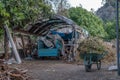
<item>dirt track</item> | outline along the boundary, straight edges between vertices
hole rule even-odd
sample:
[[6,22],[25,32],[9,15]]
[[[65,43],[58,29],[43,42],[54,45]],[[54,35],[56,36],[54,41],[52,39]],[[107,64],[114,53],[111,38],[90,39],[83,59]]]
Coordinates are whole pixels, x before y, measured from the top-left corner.
[[92,72],[85,72],[84,67],[83,65],[72,64],[68,64],[62,61],[51,60],[47,60],[41,61],[43,60],[36,60],[38,61],[32,60],[34,61],[23,61],[23,63],[19,65],[14,64],[13,66],[12,64],[12,66],[24,69],[28,69],[28,73],[31,77],[32,76],[33,79],[31,80],[120,80],[120,77],[117,76],[117,72],[115,71],[109,71],[107,70],[108,66],[106,66],[102,65],[102,69],[98,71],[96,68],[96,65],[93,65],[92,70]]

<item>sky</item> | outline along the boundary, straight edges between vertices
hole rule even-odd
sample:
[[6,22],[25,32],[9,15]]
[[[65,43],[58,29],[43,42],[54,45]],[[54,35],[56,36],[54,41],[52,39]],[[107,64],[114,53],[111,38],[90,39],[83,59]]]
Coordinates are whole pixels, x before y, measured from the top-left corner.
[[94,10],[95,11],[102,6],[101,2],[103,1],[101,0],[68,0],[72,7],[75,7],[80,5],[81,4],[83,8],[88,9],[86,10],[90,11],[92,7]]

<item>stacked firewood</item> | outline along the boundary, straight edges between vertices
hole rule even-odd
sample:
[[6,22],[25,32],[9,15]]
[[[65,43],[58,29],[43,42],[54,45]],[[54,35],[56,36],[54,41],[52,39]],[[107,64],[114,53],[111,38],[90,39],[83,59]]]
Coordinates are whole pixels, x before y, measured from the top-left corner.
[[0,59],[0,80],[30,80],[30,77],[26,74],[27,70],[23,70],[16,68],[12,68],[8,67],[8,65],[3,63],[2,59],[1,61]]

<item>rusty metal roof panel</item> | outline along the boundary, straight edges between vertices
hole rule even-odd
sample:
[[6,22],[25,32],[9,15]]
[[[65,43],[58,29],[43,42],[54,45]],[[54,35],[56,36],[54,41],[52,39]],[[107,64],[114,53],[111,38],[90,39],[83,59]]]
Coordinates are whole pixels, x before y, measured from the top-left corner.
[[28,25],[25,29],[21,29],[19,31],[17,28],[18,33],[20,31],[32,34],[41,35],[45,35],[45,33],[47,33],[50,29],[54,27],[54,25],[60,25],[58,24],[69,25],[73,25],[71,26],[76,25],[73,21],[63,16],[59,15],[53,15],[51,18],[47,19],[39,20],[32,24]]

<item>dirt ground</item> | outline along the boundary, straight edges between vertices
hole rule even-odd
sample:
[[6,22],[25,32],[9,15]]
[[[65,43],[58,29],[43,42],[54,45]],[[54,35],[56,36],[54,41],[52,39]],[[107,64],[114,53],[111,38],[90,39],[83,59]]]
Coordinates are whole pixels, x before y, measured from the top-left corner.
[[23,61],[23,63],[18,65],[19,64],[13,64],[9,66],[16,67],[22,69],[27,69],[28,71],[28,73],[27,74],[32,77],[32,80],[120,80],[120,78],[117,74],[117,71],[109,71],[107,70],[108,68],[109,67],[102,64],[102,68],[101,70],[97,70],[96,65],[93,65],[92,68],[92,72],[85,72],[84,67],[84,65],[70,64],[63,62],[65,61],[57,60],[33,60],[29,61]]

